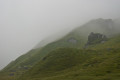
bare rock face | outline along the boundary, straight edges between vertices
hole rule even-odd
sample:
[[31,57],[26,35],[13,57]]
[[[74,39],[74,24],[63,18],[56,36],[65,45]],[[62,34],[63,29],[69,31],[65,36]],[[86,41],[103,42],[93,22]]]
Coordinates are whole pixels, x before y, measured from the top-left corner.
[[88,37],[88,40],[86,45],[84,46],[95,45],[93,44],[104,43],[106,40],[107,42],[107,37],[105,35],[98,33],[94,33],[92,31]]
[[67,41],[70,43],[74,43],[73,44],[77,43],[77,40],[75,38],[71,38]]

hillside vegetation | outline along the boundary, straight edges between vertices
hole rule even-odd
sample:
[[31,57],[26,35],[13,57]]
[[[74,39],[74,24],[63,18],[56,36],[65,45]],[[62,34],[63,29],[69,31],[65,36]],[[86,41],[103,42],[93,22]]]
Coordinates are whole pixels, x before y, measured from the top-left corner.
[[28,71],[22,76],[21,76],[19,80],[78,80],[76,79],[81,80],[119,80],[120,78],[120,42],[120,36],[118,36],[113,38],[112,38],[108,41],[104,43],[100,44],[93,45],[86,49],[67,48],[63,48],[57,49],[49,53],[43,60],[38,63],[32,68]]
[[76,28],[68,34],[66,35],[62,38],[56,41],[54,41],[42,47],[34,49],[23,55],[18,58],[14,61],[12,62],[2,70],[6,71],[13,70],[17,69],[16,70],[20,67],[27,66],[29,68],[34,65],[45,57],[50,52],[58,48],[83,48],[87,41],[87,39],[88,35],[92,32],[95,32],[104,34],[109,37],[113,36],[114,35],[115,35],[116,30],[115,32],[116,27],[113,20],[111,19],[100,19],[102,18],[98,19],[92,20],[82,26],[81,26],[77,28]]
[[[47,44],[47,45],[37,48],[31,50],[27,53],[19,57],[14,61],[13,61],[4,68],[0,73],[0,80],[71,80],[75,79],[90,80],[116,80],[120,79],[119,76],[119,69],[120,63],[119,65],[120,57],[120,48],[119,50],[120,42],[120,36],[114,36],[120,32],[117,31],[120,31],[116,27],[116,25],[112,19],[103,19],[99,18],[101,19],[92,20],[80,27],[76,28],[68,34],[63,37],[60,39]],[[107,36],[108,39],[101,43],[97,43],[102,41],[96,39],[95,44],[93,40],[94,45],[88,45],[85,49],[85,44],[87,43],[88,37],[88,35],[92,32],[102,34]]]

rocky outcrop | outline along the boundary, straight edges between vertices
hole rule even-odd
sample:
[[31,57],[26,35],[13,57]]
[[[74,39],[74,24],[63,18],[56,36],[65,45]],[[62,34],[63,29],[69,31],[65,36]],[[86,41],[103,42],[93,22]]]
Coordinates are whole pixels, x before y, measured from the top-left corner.
[[88,37],[88,40],[85,46],[86,47],[90,45],[101,43],[105,43],[103,42],[107,41],[107,37],[105,35],[98,33],[94,33],[92,31]]
[[72,38],[68,39],[69,44],[70,43],[74,43],[73,44],[77,43],[77,40],[75,38]]

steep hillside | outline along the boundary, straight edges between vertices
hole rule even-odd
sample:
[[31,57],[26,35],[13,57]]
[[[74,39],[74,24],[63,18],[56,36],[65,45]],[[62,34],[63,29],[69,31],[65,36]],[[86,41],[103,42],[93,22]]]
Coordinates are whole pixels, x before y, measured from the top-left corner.
[[45,46],[32,50],[29,52],[19,57],[19,58],[12,62],[2,70],[5,71],[15,70],[17,71],[24,68],[25,67],[30,68],[34,65],[40,61],[47,55],[52,51],[59,48],[83,48],[83,47],[87,41],[88,34],[92,32],[98,32],[106,35],[109,36],[109,37],[114,35],[114,22],[110,19],[95,19],[97,20],[92,20],[84,25],[75,29],[68,34],[62,38],[56,41],[50,43]]
[[38,59],[40,57],[37,53],[41,50],[35,49],[32,50],[25,54],[21,56],[14,61],[13,60],[10,64],[6,65],[8,66],[4,68],[4,71],[6,71],[10,70],[8,71],[12,70],[16,70],[22,68],[26,65],[30,66],[29,67],[33,65],[34,64],[35,64],[36,59]]
[[28,71],[22,76],[18,79],[21,80],[78,80],[76,79],[81,80],[119,80],[120,78],[120,41],[120,36],[117,36],[110,39],[104,43],[97,44],[95,45],[89,46],[89,48],[85,49],[67,48],[63,48],[57,49],[51,52],[44,58],[32,68]]

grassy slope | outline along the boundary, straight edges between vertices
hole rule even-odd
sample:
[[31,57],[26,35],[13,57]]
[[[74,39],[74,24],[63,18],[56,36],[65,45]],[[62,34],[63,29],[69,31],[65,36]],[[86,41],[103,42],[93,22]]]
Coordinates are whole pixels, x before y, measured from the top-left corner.
[[36,63],[44,57],[51,51],[58,48],[63,47],[81,47],[79,46],[80,44],[82,48],[83,44],[84,46],[83,41],[85,44],[84,40],[83,40],[79,38],[76,40],[78,40],[78,44],[74,44],[67,42],[67,39],[63,39],[55,42],[53,42],[42,48],[40,48],[33,50],[29,51],[28,53],[21,56],[14,61],[9,64],[6,68],[3,69],[6,70],[10,70],[18,68],[20,66],[27,66],[25,65],[30,66]]
[[[8,66],[4,68],[4,71],[13,70],[14,68],[14,70],[18,68],[19,67],[21,67],[28,64],[30,65],[32,64],[33,60],[32,58],[37,56],[33,56],[38,54],[36,53],[40,50],[35,49],[30,51],[28,53],[21,56],[14,61],[7,65]],[[34,53],[34,54],[33,55],[33,53]],[[29,62],[30,63],[28,63],[28,62]]]
[[82,49],[68,48],[64,48],[58,49],[54,51],[53,51],[41,61],[37,64],[31,69],[23,75],[20,79],[21,80],[78,80],[76,79],[81,80],[119,80],[120,78],[120,42],[120,36],[119,36],[112,38],[108,41],[102,44],[94,45],[95,46],[90,46],[89,49],[81,50]]
[[[10,70],[16,70],[16,74],[17,73],[21,75],[21,73],[25,72],[27,70],[22,70],[18,68],[20,67],[24,68],[22,67],[26,66],[30,68],[35,64],[44,58],[47,54],[53,50],[62,47],[60,48],[65,47],[75,47],[73,48],[81,47],[83,46],[86,40],[82,37],[72,34],[70,34],[66,36],[60,40],[53,42],[49,44],[42,48],[34,49],[23,55],[18,58],[14,61],[9,64],[3,69],[1,73],[3,72],[7,72],[5,73],[6,75],[2,76],[0,74],[0,80],[2,77],[2,79],[3,80],[9,80],[11,77],[6,79],[7,78],[4,77],[8,77],[7,76],[9,77],[10,72],[11,74]],[[76,38],[78,42],[77,44],[73,44],[68,42],[68,39],[72,37],[74,36],[74,38]],[[17,77],[20,75],[15,76]],[[6,78],[5,79],[4,79],[3,78]]]
[[[37,63],[41,60],[52,51],[59,48],[66,48],[64,47],[71,48],[82,48],[86,42],[87,41],[87,37],[90,32],[97,32],[102,33],[108,35],[110,34],[109,31],[110,30],[102,27],[106,26],[106,24],[104,24],[104,20],[103,21],[103,22],[102,26],[100,21],[100,24],[98,20],[98,23],[95,22],[95,26],[94,24],[94,20],[92,24],[92,22],[90,22],[84,25],[83,26],[73,30],[73,31],[61,39],[54,42],[47,44],[49,45],[44,46],[44,47],[29,51],[29,52],[19,57],[19,58],[12,62],[7,66],[6,67],[3,71],[17,70],[18,72],[22,69],[18,69],[18,67],[21,67],[26,66],[30,68],[32,68],[30,67]],[[71,38],[75,38],[77,40],[77,44],[74,44],[67,41]],[[96,26],[97,23],[98,24],[100,25],[98,26]]]
[[[50,43],[42,48],[34,49],[23,55],[18,58],[14,61],[9,64],[9,65],[4,68],[5,71],[10,71],[8,70],[16,69],[20,66],[30,66],[35,64],[44,57],[51,51],[53,50],[62,47],[60,48],[65,47],[74,47],[74,48],[78,47],[82,47],[86,41],[83,37],[72,34],[70,34],[61,39],[57,41]],[[69,39],[72,37],[75,37],[73,38],[77,39],[78,43],[77,44],[69,43],[68,40]]]
[[[19,58],[12,62],[7,66],[6,67],[4,70],[8,71],[14,69],[18,68],[20,66],[32,66],[38,62],[53,50],[57,49],[58,48],[68,47],[71,48],[82,48],[85,44],[86,43],[88,34],[92,32],[97,32],[102,33],[108,35],[112,34],[111,33],[109,29],[108,29],[104,27],[109,26],[106,22],[106,20],[102,19],[96,19],[98,20],[94,20],[89,22],[81,27],[79,27],[75,29],[67,35],[62,38],[59,40],[55,41],[51,43],[50,43],[42,48],[36,49],[37,50],[32,50],[24,55],[20,56]],[[77,40],[77,44],[74,44],[67,41],[71,38],[73,38]]]

